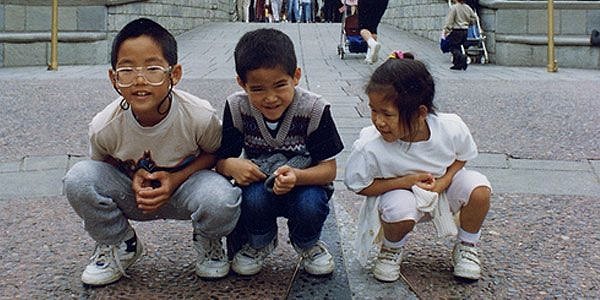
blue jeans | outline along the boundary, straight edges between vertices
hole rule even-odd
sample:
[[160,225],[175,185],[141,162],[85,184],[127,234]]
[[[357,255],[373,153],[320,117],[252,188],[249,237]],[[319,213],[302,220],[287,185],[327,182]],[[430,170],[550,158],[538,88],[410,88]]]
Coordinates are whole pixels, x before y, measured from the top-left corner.
[[292,189],[289,193],[278,196],[271,193],[265,188],[263,182],[257,182],[242,188],[242,198],[240,224],[245,230],[248,235],[249,243],[252,248],[259,249],[269,244],[277,236],[277,217],[282,216],[288,219],[288,224],[290,239],[292,243],[302,249],[312,246],[319,240],[324,222],[329,214],[328,196],[324,188],[320,186],[298,186]]
[[312,7],[310,2],[304,2],[302,3],[301,4],[301,16],[300,18],[301,22],[307,23],[309,22],[313,22],[312,13]]
[[298,22],[300,21],[299,10],[299,5],[298,0],[288,0],[287,13],[287,19],[289,22],[296,21],[294,22]]

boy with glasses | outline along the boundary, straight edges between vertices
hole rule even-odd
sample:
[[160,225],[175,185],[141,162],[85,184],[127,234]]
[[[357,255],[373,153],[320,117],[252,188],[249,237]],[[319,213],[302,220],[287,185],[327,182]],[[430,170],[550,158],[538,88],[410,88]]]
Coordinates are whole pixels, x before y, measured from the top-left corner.
[[113,283],[122,277],[128,267],[141,257],[143,246],[128,220],[144,221],[162,219],[192,220],[194,246],[198,254],[195,268],[197,275],[203,278],[221,278],[229,273],[229,263],[220,239],[232,231],[240,214],[239,208],[241,191],[222,176],[210,170],[215,165],[215,158],[212,154],[221,144],[221,127],[219,118],[209,103],[190,94],[173,88],[182,78],[182,66],[177,63],[177,46],[174,37],[164,28],[152,20],[141,18],[128,23],[116,36],[112,47],[109,77],[115,90],[121,96],[94,117],[89,127],[91,160],[80,161],[72,167],[64,178],[65,193],[71,205],[84,222],[85,229],[97,243],[95,251],[81,278],[85,284],[97,286]]

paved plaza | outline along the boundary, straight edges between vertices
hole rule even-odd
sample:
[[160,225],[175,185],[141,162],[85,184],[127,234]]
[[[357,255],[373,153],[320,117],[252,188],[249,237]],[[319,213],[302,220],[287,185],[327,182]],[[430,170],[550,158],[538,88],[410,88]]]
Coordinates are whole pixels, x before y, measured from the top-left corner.
[[600,298],[600,177],[600,70],[562,69],[550,74],[543,68],[471,65],[466,72],[450,70],[449,56],[440,52],[436,43],[386,25],[379,27],[383,55],[397,49],[412,52],[427,64],[436,81],[436,105],[440,111],[458,113],[470,127],[481,154],[466,165],[488,176],[494,189],[491,208],[482,231],[483,278],[477,282],[463,282],[452,277],[450,255],[452,240],[436,240],[433,226],[428,223],[418,224],[406,247],[401,269],[405,279],[394,283],[380,283],[357,263],[353,247],[359,206],[364,199],[346,190],[341,180],[349,151],[361,128],[370,125],[369,113],[363,88],[369,75],[378,65],[366,65],[360,55],[347,55],[342,61],[336,51],[340,38],[340,24],[308,24],[210,23],[178,36],[180,62],[184,69],[183,81],[177,86],[210,101],[217,110],[222,111],[225,97],[239,88],[235,82],[233,48],[243,32],[265,26],[275,27],[287,33],[295,43],[299,64],[303,71],[301,86],[320,94],[332,104],[332,111],[346,148],[338,158],[338,173],[331,211],[322,236],[336,258],[336,269],[331,277],[313,278],[298,269],[298,258],[288,241],[285,220],[280,221],[279,246],[258,276],[243,277],[231,274],[223,280],[203,281],[195,276],[190,222],[175,221],[133,222],[147,249],[145,257],[128,269],[129,277],[107,287],[95,288],[84,287],[78,279],[95,245],[62,194],[61,178],[73,163],[87,157],[87,125],[93,116],[117,96],[107,78],[108,65],[60,66],[58,71],[46,71],[44,67],[0,68],[0,182],[4,183],[0,193],[0,299],[30,298],[86,298],[311,299],[552,298]]

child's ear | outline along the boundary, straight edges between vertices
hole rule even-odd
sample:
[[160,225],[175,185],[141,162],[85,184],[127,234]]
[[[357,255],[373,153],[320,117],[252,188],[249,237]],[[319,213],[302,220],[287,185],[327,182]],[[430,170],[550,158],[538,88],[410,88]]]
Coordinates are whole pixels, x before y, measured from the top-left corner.
[[237,82],[240,87],[245,90],[246,88],[246,86],[242,79],[238,76],[237,75],[236,80]]
[[109,69],[108,72],[108,76],[112,85],[114,86],[112,87],[120,93],[120,90],[116,83],[115,77],[116,75],[113,69]]
[[182,66],[179,64],[175,64],[177,65],[174,65],[171,71],[171,75],[172,85],[174,86],[180,82],[183,74]]
[[112,86],[116,86],[116,82],[114,76],[115,75],[113,69],[108,69],[108,75],[110,82],[114,85]]
[[427,107],[424,105],[420,105],[418,108],[418,117],[422,118],[426,118],[429,112]]
[[298,85],[300,81],[302,75],[301,68],[297,67],[294,73],[293,80],[295,85]]

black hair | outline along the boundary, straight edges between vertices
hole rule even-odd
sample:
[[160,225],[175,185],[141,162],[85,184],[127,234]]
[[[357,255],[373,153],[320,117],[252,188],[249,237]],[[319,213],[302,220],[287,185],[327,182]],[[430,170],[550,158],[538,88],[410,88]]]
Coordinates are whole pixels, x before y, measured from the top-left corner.
[[272,68],[281,67],[289,76],[294,76],[297,65],[297,61],[293,43],[287,35],[279,30],[267,28],[261,28],[244,34],[237,43],[234,54],[236,73],[242,82],[246,82],[248,72],[254,70],[261,68]]
[[371,76],[365,88],[366,95],[375,92],[384,94],[385,99],[393,101],[398,109],[400,116],[400,120],[408,130],[410,137],[415,134],[412,122],[417,115],[419,106],[423,105],[427,108],[429,113],[436,114],[436,108],[433,102],[435,91],[435,86],[433,78],[424,63],[415,59],[411,53],[404,53],[404,59],[391,58],[378,67]]
[[173,35],[166,29],[156,22],[147,18],[140,18],[130,22],[121,29],[113,41],[111,53],[111,64],[113,69],[116,69],[118,51],[123,42],[131,38],[135,38],[144,35],[150,37],[161,49],[164,57],[170,66],[176,65],[178,60],[177,53],[177,43]]

